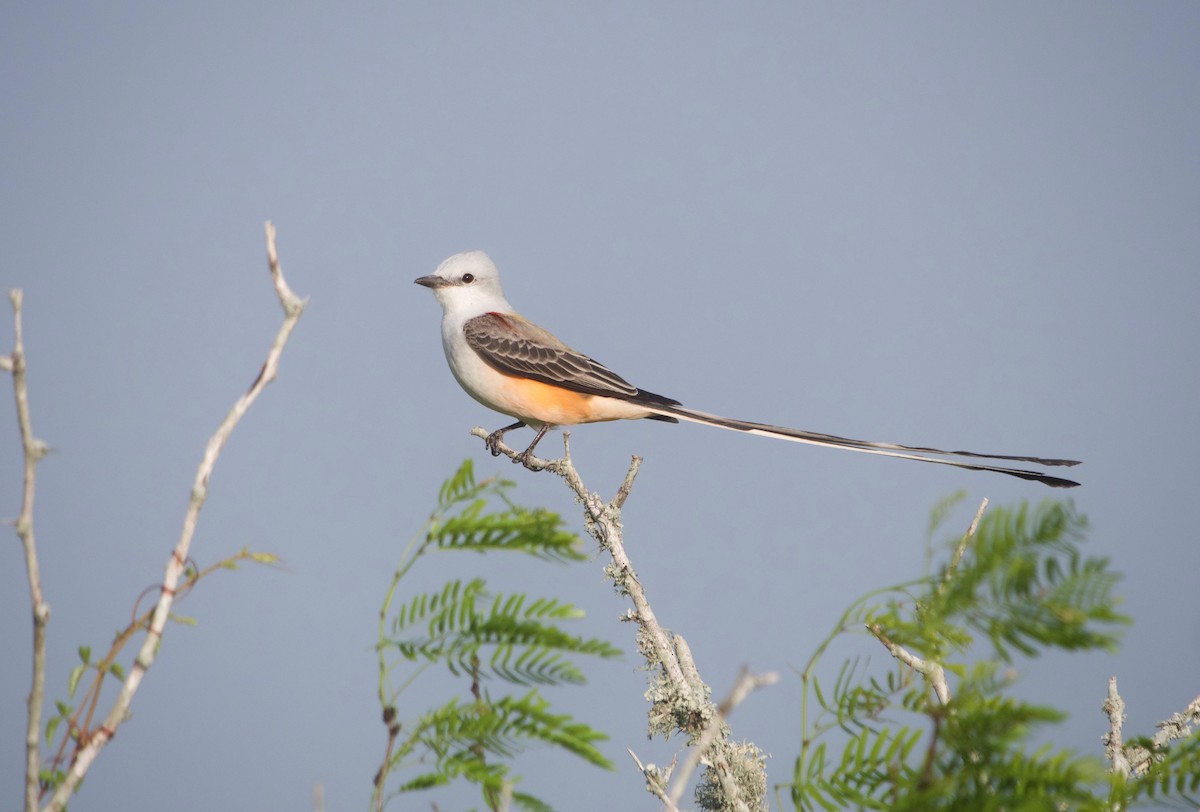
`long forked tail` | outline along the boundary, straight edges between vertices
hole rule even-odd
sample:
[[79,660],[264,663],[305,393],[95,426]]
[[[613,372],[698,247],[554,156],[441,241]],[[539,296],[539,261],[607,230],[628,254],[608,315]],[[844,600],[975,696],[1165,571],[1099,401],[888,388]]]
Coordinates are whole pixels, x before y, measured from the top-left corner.
[[1049,466],[1073,466],[1080,463],[1074,460],[986,454],[964,451],[948,451],[934,448],[865,441],[728,418],[691,409],[675,404],[653,403],[645,405],[657,413],[697,423],[774,438],[897,458],[951,466],[964,469],[996,472],[1061,488],[1077,487],[1078,482],[1025,469],[1011,468],[953,459],[943,459],[927,455],[940,455],[953,457],[1028,462]]

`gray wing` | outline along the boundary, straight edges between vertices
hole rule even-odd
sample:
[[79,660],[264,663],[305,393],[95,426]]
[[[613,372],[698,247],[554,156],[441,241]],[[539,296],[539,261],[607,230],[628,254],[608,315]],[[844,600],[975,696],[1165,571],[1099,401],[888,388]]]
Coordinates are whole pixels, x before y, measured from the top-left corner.
[[678,405],[677,401],[640,390],[600,363],[570,348],[548,332],[515,314],[487,313],[466,321],[463,330],[468,344],[486,363],[505,374],[525,377],[581,393],[649,403]]

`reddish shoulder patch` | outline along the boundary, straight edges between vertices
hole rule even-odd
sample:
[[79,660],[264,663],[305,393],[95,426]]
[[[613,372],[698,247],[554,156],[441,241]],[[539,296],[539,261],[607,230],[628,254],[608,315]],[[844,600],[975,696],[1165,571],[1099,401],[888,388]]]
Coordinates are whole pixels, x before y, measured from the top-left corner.
[[501,322],[505,326],[511,329],[513,326],[510,320],[503,314],[498,312],[490,311],[486,315],[493,317]]

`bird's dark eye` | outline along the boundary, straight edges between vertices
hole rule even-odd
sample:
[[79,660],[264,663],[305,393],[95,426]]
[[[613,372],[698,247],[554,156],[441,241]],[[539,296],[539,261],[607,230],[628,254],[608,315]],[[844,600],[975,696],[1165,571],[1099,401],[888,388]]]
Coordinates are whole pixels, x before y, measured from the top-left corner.
[[470,273],[462,274],[461,281],[465,284],[469,284],[475,281],[474,275]]

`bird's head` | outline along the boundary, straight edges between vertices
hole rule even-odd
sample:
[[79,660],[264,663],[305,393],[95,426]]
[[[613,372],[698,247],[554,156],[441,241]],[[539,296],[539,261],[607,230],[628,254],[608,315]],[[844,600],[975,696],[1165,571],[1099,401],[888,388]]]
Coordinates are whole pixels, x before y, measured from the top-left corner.
[[417,278],[414,283],[430,288],[434,293],[447,314],[471,317],[488,312],[508,312],[512,309],[508,304],[501,289],[498,270],[486,253],[482,251],[471,251],[453,255],[442,262],[433,274]]

